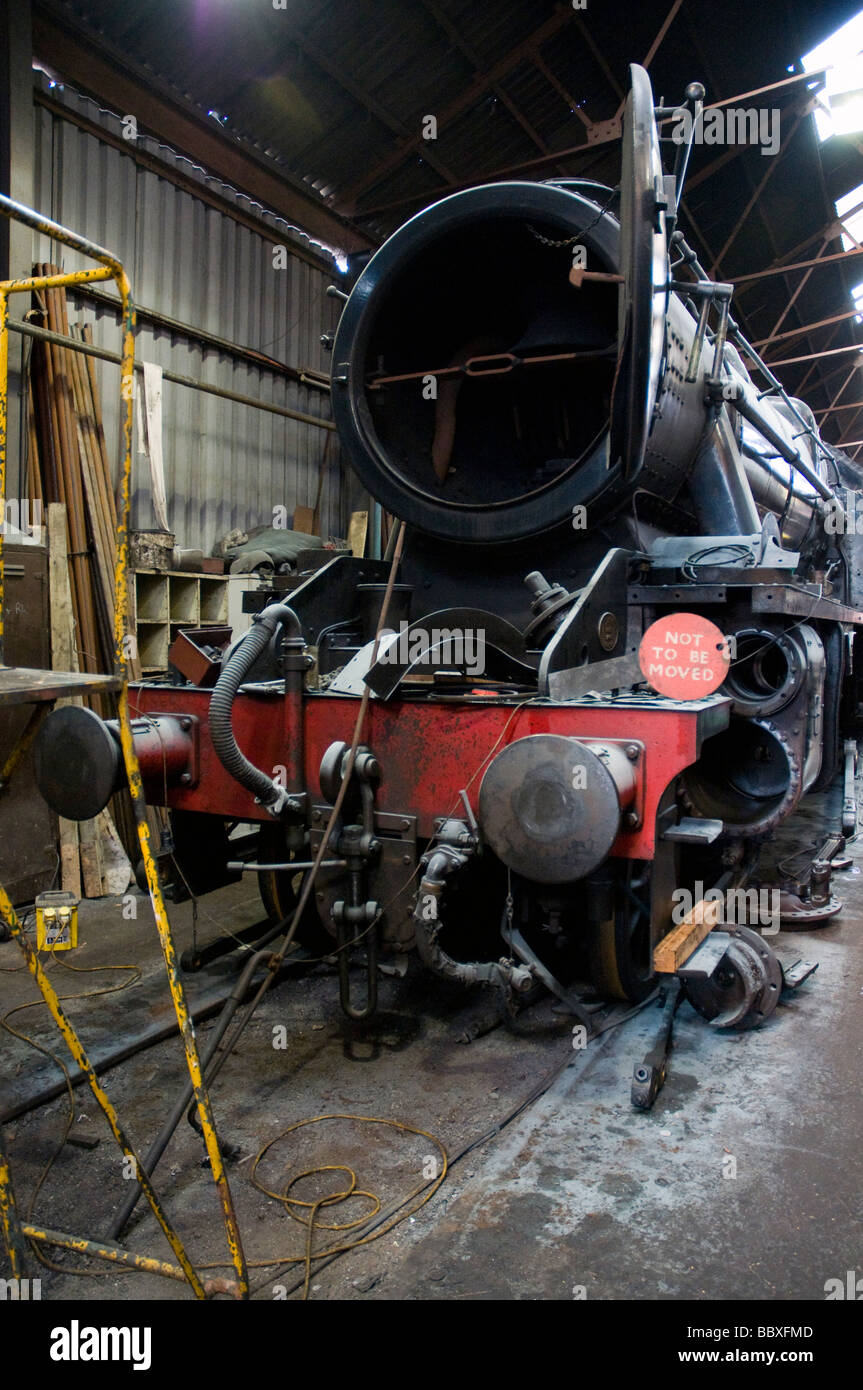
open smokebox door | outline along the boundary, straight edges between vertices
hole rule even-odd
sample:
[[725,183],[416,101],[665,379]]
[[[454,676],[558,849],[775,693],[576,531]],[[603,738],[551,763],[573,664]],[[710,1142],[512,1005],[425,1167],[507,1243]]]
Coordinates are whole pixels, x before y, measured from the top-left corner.
[[619,360],[612,402],[609,466],[620,464],[623,478],[630,481],[641,470],[650,431],[664,357],[669,288],[666,213],[670,193],[663,171],[652,90],[648,74],[642,66],[630,65],[631,87],[626,101],[622,137],[620,211],[620,273],[618,337]]
[[[343,444],[360,479],[386,508],[423,534],[457,543],[505,543],[527,540],[569,521],[574,503],[588,502],[608,485],[608,422],[617,356],[618,227],[609,207],[614,190],[508,181],[458,192],[423,210],[400,228],[368,263],[345,306],[334,343],[332,407]],[[574,248],[583,250],[587,275],[578,289],[570,281]]]

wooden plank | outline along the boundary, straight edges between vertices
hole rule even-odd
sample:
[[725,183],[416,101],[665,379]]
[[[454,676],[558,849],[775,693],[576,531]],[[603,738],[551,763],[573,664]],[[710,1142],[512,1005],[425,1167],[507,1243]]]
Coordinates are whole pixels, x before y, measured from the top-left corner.
[[[95,410],[90,390],[90,381],[83,358],[74,353],[70,353],[80,456],[91,520],[91,525],[97,558],[102,600],[109,620],[109,631],[113,634],[113,613],[115,530],[115,520],[107,514],[102,475],[102,467],[94,415]],[[77,324],[73,330],[74,336],[81,337],[80,328]]]
[[319,471],[318,483],[312,521],[312,534],[321,535],[321,504],[324,482],[328,467],[331,442],[333,437],[332,432],[327,432],[321,465]]
[[100,840],[102,864],[102,894],[107,895],[118,895],[124,893],[131,879],[131,870],[130,861],[123,848],[115,827],[106,809],[96,817]]
[[720,920],[722,904],[717,900],[707,900],[701,899],[686,916],[681,923],[670,932],[659,942],[654,951],[654,970],[661,974],[674,974],[694,952]]
[[[48,505],[49,580],[52,667],[70,672],[77,666],[66,541],[66,507],[59,502]],[[81,880],[79,854],[79,839],[77,823],[58,816],[61,866],[61,884],[64,891],[72,892],[78,899],[81,895]]]
[[83,896],[90,899],[102,897],[103,892],[103,870],[100,844],[95,819],[78,822],[78,829]]
[[146,437],[142,439],[139,427],[139,450],[145,452],[149,460],[151,483],[151,501],[158,526],[165,532],[171,532],[168,517],[162,446],[162,369],[155,363],[143,362],[143,382],[136,378],[135,387],[142,410]]
[[359,511],[351,514],[348,532],[348,540],[352,555],[357,558],[364,558],[368,525],[368,511]]
[[314,522],[315,514],[313,509],[303,506],[297,506],[294,512],[292,530],[311,535],[315,534],[314,527]]

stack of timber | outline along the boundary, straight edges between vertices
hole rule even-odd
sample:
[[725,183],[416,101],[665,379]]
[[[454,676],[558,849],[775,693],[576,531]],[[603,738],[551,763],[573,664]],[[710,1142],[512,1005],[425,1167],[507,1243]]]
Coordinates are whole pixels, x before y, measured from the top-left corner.
[[[52,627],[52,662],[55,669],[108,672],[114,669],[114,579],[117,519],[111,469],[102,423],[101,406],[93,359],[63,345],[36,340],[30,362],[28,480],[31,498],[41,500],[48,516]],[[129,859],[137,860],[137,838],[130,799],[126,792],[112,799],[112,812],[122,844],[118,844],[113,822],[105,812],[93,822],[61,822],[62,887],[89,897],[123,890],[129,882]],[[90,342],[90,328],[77,324],[70,332],[65,289],[38,292],[31,317],[52,332]],[[114,714],[107,697],[93,696],[86,701],[104,718]],[[56,266],[36,265],[34,275],[58,274]],[[131,676],[140,675],[133,655]],[[117,887],[125,871],[125,883]]]
[[[66,507],[68,556],[73,619],[80,669],[91,674],[113,669],[114,636],[113,590],[116,514],[110,468],[101,419],[101,409],[93,359],[54,343],[38,342],[34,345],[31,367],[31,458],[30,472],[37,494],[46,504],[61,503]],[[70,334],[65,289],[56,289],[39,292],[34,312],[41,326],[64,336],[89,341],[89,330],[79,326]],[[36,265],[34,274],[58,274],[57,266]]]

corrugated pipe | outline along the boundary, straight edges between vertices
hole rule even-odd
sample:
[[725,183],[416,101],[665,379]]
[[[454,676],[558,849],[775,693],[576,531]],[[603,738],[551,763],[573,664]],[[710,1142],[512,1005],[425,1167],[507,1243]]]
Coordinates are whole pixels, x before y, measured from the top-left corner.
[[277,817],[290,799],[288,792],[250,762],[238,747],[232,728],[232,706],[236,694],[255,662],[265,649],[279,626],[283,625],[289,638],[302,641],[299,618],[289,606],[282,604],[271,604],[261,612],[256,622],[243,637],[224,667],[215,686],[209,705],[209,722],[211,739],[217,756],[228,773],[255,796],[256,801]]

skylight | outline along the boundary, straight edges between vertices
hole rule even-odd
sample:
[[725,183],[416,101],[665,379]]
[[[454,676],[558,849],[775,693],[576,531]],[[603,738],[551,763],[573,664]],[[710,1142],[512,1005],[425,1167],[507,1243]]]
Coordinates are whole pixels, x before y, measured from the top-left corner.
[[856,321],[859,322],[863,321],[863,282],[853,287],[851,292],[854,306],[858,311]]
[[863,184],[847,193],[835,201],[835,209],[844,230],[841,235],[843,249],[848,250],[863,243]]
[[817,106],[814,113],[819,138],[823,141],[834,135],[847,134],[863,130],[863,10],[802,58],[803,71],[814,72],[826,69],[824,89],[819,93]]

